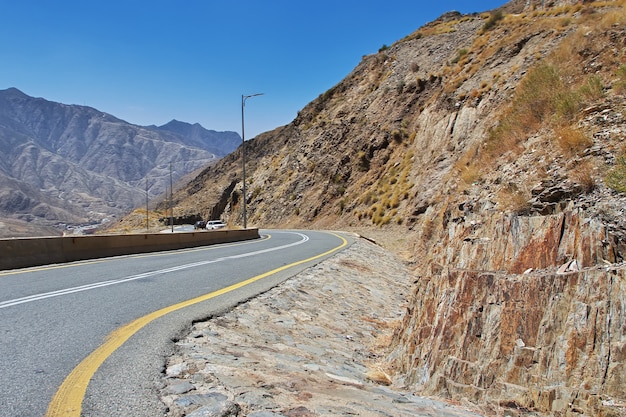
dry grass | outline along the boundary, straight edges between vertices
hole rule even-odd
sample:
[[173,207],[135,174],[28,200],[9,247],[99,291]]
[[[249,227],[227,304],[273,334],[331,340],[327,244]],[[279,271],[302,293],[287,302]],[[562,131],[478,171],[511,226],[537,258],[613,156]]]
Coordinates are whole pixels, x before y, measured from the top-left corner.
[[[602,79],[597,75],[588,76],[583,73],[582,56],[579,52],[583,50],[595,50],[594,40],[587,36],[585,30],[581,29],[570,35],[548,58],[529,70],[517,89],[510,105],[502,114],[499,124],[493,128],[483,146],[473,155],[469,155],[457,171],[465,183],[473,183],[479,175],[480,167],[493,165],[493,161],[506,155],[510,158],[518,155],[527,139],[543,127],[554,128],[557,142],[565,154],[570,156],[576,154],[592,145],[592,141],[579,131],[570,127],[578,117],[581,109],[603,97],[605,93]],[[614,85],[621,90],[626,89],[626,68],[618,70],[619,80]],[[485,51],[477,52],[478,57],[492,47],[486,46]],[[564,9],[559,14],[571,11]],[[468,154],[476,152],[472,150]]]
[[479,167],[473,164],[465,166],[460,168],[460,177],[465,184],[472,184],[478,181],[481,176],[481,172]]
[[392,380],[390,376],[381,368],[383,367],[378,367],[375,369],[371,370],[366,373],[366,379],[372,382],[382,385],[388,386],[392,384]]
[[531,206],[530,203],[531,195],[528,190],[520,189],[516,184],[510,184],[509,186],[499,192],[496,199],[498,206],[502,208],[503,211],[507,211],[519,214],[527,213]]
[[571,171],[569,175],[572,181],[580,185],[585,193],[590,193],[596,187],[596,183],[593,174],[595,166],[592,161],[588,160],[576,164]]
[[580,129],[569,126],[563,126],[555,128],[555,139],[560,148],[566,156],[574,156],[589,148],[593,145],[593,140],[584,133]]
[[[369,317],[362,317],[363,320],[375,325],[380,332],[370,345],[371,349],[376,352],[385,354],[388,353],[392,343],[394,333],[400,328],[402,321],[398,319],[389,321],[377,319]],[[389,368],[389,364],[381,362],[372,362],[367,364],[369,370],[366,374],[367,379],[375,383],[388,386],[392,384],[392,379],[390,375],[391,371]]]

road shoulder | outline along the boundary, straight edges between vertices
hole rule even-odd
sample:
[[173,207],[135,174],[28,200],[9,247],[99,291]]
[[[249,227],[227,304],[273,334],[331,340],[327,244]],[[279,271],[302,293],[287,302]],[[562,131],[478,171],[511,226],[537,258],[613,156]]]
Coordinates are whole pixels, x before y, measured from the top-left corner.
[[401,320],[409,294],[411,278],[405,266],[390,253],[370,242],[359,238],[352,246],[333,257],[304,271],[275,288],[211,320],[194,324],[191,332],[177,343],[176,355],[169,357],[160,397],[169,410],[167,417],[214,415],[246,415],[250,417],[341,415],[375,416],[384,415],[405,416],[424,415],[469,416],[474,414],[446,403],[415,396],[407,390],[393,385],[391,370],[386,369],[385,360],[393,332]]

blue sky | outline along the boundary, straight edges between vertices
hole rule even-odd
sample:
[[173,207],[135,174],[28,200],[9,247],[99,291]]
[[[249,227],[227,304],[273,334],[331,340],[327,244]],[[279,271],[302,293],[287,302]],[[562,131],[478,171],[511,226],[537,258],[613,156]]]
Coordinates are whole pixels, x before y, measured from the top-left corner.
[[466,13],[486,11],[504,4],[506,0],[455,1],[451,0],[408,1],[334,0],[299,1],[295,0],[242,0],[238,1],[196,0],[105,1],[75,0],[0,0],[0,89],[15,87],[29,95],[63,103],[91,106],[132,123],[142,125],[162,125],[173,119],[193,123],[197,122],[209,129],[241,132],[241,94],[265,93],[246,102],[246,138],[291,122],[305,105],[340,81],[367,55],[377,52],[382,45],[390,45],[447,11],[456,10]]

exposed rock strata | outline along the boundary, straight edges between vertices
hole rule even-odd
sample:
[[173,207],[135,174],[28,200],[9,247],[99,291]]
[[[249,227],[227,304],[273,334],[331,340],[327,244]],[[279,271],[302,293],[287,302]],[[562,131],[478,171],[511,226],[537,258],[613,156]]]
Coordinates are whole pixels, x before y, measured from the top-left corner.
[[455,225],[450,228],[450,242],[443,242],[430,272],[418,278],[410,307],[395,341],[396,350],[392,358],[407,385],[424,394],[470,399],[477,402],[554,415],[620,415],[626,412],[626,275],[626,266],[615,264],[623,261],[623,241],[619,249],[602,224],[570,212],[544,217],[494,217],[489,224]]

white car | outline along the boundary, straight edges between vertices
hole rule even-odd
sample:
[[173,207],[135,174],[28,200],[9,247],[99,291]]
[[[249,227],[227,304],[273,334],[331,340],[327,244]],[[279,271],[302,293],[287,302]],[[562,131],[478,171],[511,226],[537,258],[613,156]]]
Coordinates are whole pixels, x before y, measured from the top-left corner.
[[214,220],[206,222],[206,229],[209,230],[214,230],[221,229],[226,227],[226,224],[219,220]]

